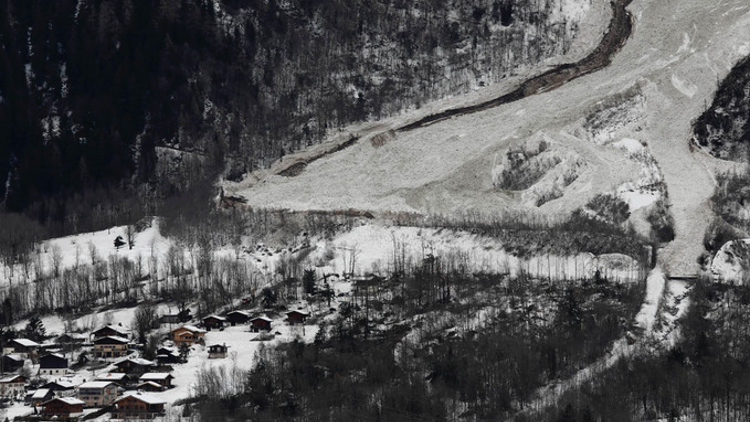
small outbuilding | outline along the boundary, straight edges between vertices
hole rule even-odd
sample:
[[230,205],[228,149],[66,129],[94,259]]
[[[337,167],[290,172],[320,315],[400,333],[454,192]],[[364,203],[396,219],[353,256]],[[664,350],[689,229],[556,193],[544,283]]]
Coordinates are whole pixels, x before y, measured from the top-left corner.
[[272,320],[269,318],[264,316],[260,316],[254,318],[250,320],[251,327],[250,328],[252,332],[269,331],[271,330],[271,326]]
[[209,315],[202,320],[204,326],[209,332],[213,329],[222,329],[224,326],[225,321],[226,323],[226,318],[220,316],[214,315]]
[[249,313],[244,311],[237,310],[227,313],[227,319],[231,326],[234,326],[238,324],[244,324],[248,322],[251,318]]
[[209,359],[225,358],[227,355],[228,347],[224,344],[216,344],[208,346]]
[[301,310],[293,310],[286,313],[287,318],[287,322],[291,325],[304,324],[306,320],[309,316],[309,313]]

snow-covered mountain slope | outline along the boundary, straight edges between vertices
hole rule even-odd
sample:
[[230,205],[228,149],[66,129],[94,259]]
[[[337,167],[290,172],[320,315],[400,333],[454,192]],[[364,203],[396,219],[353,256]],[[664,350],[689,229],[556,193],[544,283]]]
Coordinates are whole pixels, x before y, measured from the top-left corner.
[[[715,93],[714,81],[726,75],[732,65],[748,51],[743,35],[750,29],[750,4],[737,0],[717,2],[635,0],[629,7],[636,20],[632,37],[607,68],[573,81],[557,89],[484,111],[453,118],[414,131],[398,133],[396,137],[378,148],[365,140],[309,164],[297,177],[269,176],[227,187],[229,191],[241,194],[254,206],[302,209],[328,209],[405,210],[431,213],[471,209],[488,212],[526,206],[516,195],[496,189],[491,182],[495,156],[505,154],[511,145],[543,134],[553,139],[562,154],[573,152],[583,157],[587,170],[565,189],[562,198],[545,203],[537,210],[545,214],[572,210],[592,196],[639,180],[639,170],[607,142],[634,139],[647,145],[663,175],[675,220],[676,239],[660,254],[665,270],[673,274],[694,274],[697,270],[696,258],[702,252],[701,237],[711,214],[708,203],[714,185],[711,172],[723,164],[689,148],[690,124]],[[605,108],[616,110],[605,122],[607,137],[602,143],[586,133],[586,119]],[[640,100],[617,111],[621,99],[637,89]]]

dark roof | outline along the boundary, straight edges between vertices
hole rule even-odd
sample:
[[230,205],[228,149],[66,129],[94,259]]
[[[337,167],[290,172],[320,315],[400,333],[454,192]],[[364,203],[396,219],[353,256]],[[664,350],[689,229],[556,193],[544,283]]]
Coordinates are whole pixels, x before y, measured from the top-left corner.
[[68,359],[61,355],[54,353],[43,356],[39,358],[40,368],[68,368]]

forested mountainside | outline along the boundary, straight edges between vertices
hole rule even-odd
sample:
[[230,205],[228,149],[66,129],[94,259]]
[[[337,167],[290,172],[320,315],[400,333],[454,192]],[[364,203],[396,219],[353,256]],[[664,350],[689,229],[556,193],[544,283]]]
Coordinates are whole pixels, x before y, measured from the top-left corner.
[[737,63],[726,79],[722,81],[711,105],[696,121],[694,125],[694,139],[700,146],[706,148],[714,157],[734,161],[747,161],[750,153],[750,120],[747,116],[750,112],[750,67],[750,56]]
[[230,179],[264,166],[288,152],[320,140],[328,132],[349,123],[386,116],[433,99],[461,92],[500,79],[520,67],[566,51],[578,27],[574,18],[586,10],[571,11],[563,0],[431,0],[423,1],[379,0],[313,1],[165,0],[146,2],[127,0],[62,0],[53,2],[10,0],[0,4],[0,199],[6,211],[19,211],[60,231],[88,229],[113,223],[112,217],[136,206],[121,199],[137,192],[148,204],[182,190],[209,174],[221,173]]

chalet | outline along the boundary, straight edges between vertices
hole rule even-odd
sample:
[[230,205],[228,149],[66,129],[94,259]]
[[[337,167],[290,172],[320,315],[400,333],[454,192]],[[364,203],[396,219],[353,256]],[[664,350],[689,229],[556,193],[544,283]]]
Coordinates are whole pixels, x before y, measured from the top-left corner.
[[259,316],[261,317],[256,317],[250,320],[251,326],[251,331],[255,332],[264,331],[271,331],[271,326],[272,320],[264,316]]
[[83,334],[73,333],[65,333],[61,335],[56,339],[56,345],[60,346],[81,345],[87,342],[87,336]]
[[300,310],[293,310],[286,313],[287,317],[287,321],[290,325],[303,324],[309,316],[307,312]]
[[214,315],[210,315],[204,318],[203,318],[202,322],[205,328],[209,331],[213,329],[222,329],[226,320],[226,318],[220,316]]
[[18,355],[11,354],[2,356],[2,372],[13,372],[23,367],[24,365],[24,358]]
[[76,395],[75,386],[74,384],[66,381],[59,381],[55,381],[49,382],[43,385],[42,388],[48,389],[54,392],[55,396],[60,397],[70,397]]
[[41,345],[31,340],[23,338],[18,339],[14,339],[5,344],[3,348],[3,355],[11,354],[15,354],[20,356],[25,359],[31,358],[35,358],[38,354]]
[[117,399],[118,393],[118,387],[115,383],[107,381],[93,381],[82,384],[78,387],[78,399],[82,400],[86,407],[98,407],[107,406],[113,403]]
[[57,398],[53,398],[46,402],[42,403],[43,408],[41,413],[46,416],[55,416],[59,418],[68,418],[76,416],[79,414],[83,413],[85,402],[73,397],[59,397]]
[[101,381],[112,382],[116,384],[121,387],[125,387],[127,385],[131,382],[131,378],[128,374],[124,373],[103,373],[95,377],[95,381]]
[[26,378],[20,375],[15,375],[0,379],[0,397],[16,397],[24,395],[25,391]]
[[94,339],[104,337],[119,337],[127,339],[129,338],[129,333],[121,326],[107,325],[91,333]]
[[127,355],[129,340],[125,338],[116,336],[108,336],[104,337],[98,338],[94,341],[94,356],[97,358],[118,358]]
[[153,382],[158,384],[165,388],[172,388],[172,381],[174,377],[168,373],[146,373],[141,376],[139,380],[141,383],[146,382]]
[[113,419],[153,419],[157,417],[164,416],[165,412],[165,401],[159,398],[149,395],[148,394],[129,394],[119,399],[115,403],[115,408],[112,412]]
[[189,325],[185,325],[176,329],[172,331],[172,335],[175,346],[179,347],[183,344],[187,344],[189,346],[202,341],[205,335],[205,331],[193,326]]
[[121,373],[128,374],[132,376],[139,376],[144,373],[148,372],[157,365],[153,362],[145,359],[139,358],[127,358],[116,363],[115,364],[117,373]]
[[181,363],[182,360],[178,352],[171,348],[163,347],[157,350],[156,360],[160,365],[169,364]]
[[237,310],[227,313],[227,319],[231,326],[234,326],[238,324],[244,324],[248,322],[251,318],[249,313],[242,311]]
[[39,358],[39,362],[40,366],[39,373],[41,375],[57,375],[66,374],[68,367],[68,359],[61,355],[56,353],[52,353]]
[[216,344],[208,347],[209,359],[221,358],[225,358],[227,356],[228,346],[224,345]]
[[160,385],[165,388],[172,388],[172,381],[174,378],[172,375],[166,372],[148,372],[150,373],[143,374],[139,380],[141,382],[154,382]]
[[30,392],[27,396],[25,402],[32,406],[39,406],[55,397],[55,394],[52,390],[44,388],[40,388],[33,392]]
[[186,322],[192,319],[191,311],[188,308],[176,314],[168,314],[162,315],[159,319],[160,324],[178,324]]
[[142,383],[137,386],[137,390],[141,391],[152,392],[160,392],[165,390],[165,387],[155,382],[151,381],[147,381]]

